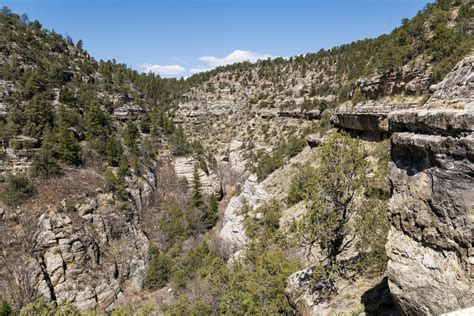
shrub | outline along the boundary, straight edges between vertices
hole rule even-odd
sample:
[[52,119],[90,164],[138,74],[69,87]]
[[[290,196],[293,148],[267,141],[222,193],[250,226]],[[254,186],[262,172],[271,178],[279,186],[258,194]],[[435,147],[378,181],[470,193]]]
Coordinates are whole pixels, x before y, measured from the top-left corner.
[[41,300],[39,300],[28,304],[20,310],[20,316],[54,315],[55,316],[82,316],[79,310],[75,305],[68,303],[63,303],[56,305],[56,303],[50,302],[52,303],[47,303]]
[[297,172],[291,181],[289,189],[287,201],[290,206],[294,205],[301,201],[309,199],[316,183],[316,169],[310,166],[305,165],[298,168]]
[[264,179],[270,174],[282,166],[283,166],[284,162],[283,158],[280,154],[280,153],[277,152],[273,154],[263,154],[263,155],[259,160],[256,171],[259,181],[263,180]]
[[311,200],[308,206],[308,210],[301,222],[301,236],[305,245],[309,246],[310,252],[314,245],[318,244],[325,253],[331,266],[335,265],[337,256],[350,245],[344,241],[349,232],[349,222],[358,209],[357,197],[363,193],[366,187],[367,181],[366,175],[367,171],[367,163],[363,146],[356,140],[352,139],[349,135],[334,132],[329,134],[325,143],[319,150],[321,162],[316,170],[315,185],[311,193]]
[[12,316],[14,315],[13,311],[11,307],[8,303],[9,302],[3,301],[5,300],[0,300],[0,316]]
[[390,227],[387,214],[388,208],[388,202],[380,199],[373,198],[365,200],[361,208],[356,217],[355,224],[355,233],[357,240],[355,245],[360,255],[358,264],[361,270],[368,274],[379,274],[384,270],[388,259],[385,250],[385,245],[387,241],[388,231]]
[[45,147],[40,149],[40,151],[35,154],[32,161],[30,172],[33,177],[48,178],[56,176],[61,174],[61,168],[57,162],[57,160],[53,157],[53,153],[50,149]]
[[10,206],[15,206],[19,204],[28,198],[31,197],[34,192],[34,187],[32,182],[28,176],[22,173],[16,174],[7,174],[4,185],[0,197],[4,203]]
[[153,291],[161,288],[165,286],[169,279],[171,270],[171,261],[166,255],[161,253],[159,249],[155,246],[150,246],[149,252],[150,260],[147,268],[145,280],[145,288],[150,291]]
[[106,181],[108,188],[112,191],[113,191],[117,198],[123,201],[127,200],[128,194],[126,190],[126,186],[124,178],[119,176],[116,176],[110,168],[107,168],[105,172],[104,173],[104,177]]

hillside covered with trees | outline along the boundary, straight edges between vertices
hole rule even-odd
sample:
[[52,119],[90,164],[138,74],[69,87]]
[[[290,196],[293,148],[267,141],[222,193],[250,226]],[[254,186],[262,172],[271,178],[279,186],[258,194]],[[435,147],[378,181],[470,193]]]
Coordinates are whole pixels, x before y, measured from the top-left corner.
[[[360,315],[399,315],[387,284],[387,242],[395,224],[391,223],[389,201],[397,183],[388,178],[396,166],[402,175],[420,172],[441,155],[413,150],[413,169],[398,160],[388,130],[374,132],[333,126],[329,121],[340,105],[351,108],[398,104],[423,107],[433,94],[429,87],[442,81],[474,48],[474,7],[470,1],[437,0],[419,11],[413,19],[405,19],[389,34],[299,56],[233,64],[181,79],[162,78],[152,73],[141,73],[113,60],[97,62],[83,47],[83,42],[43,28],[40,22],[2,8],[0,14],[0,244],[3,251],[0,272],[0,315],[290,315],[320,312]],[[467,134],[464,124],[454,122],[451,131],[435,125],[436,137],[460,139]],[[406,219],[395,213],[398,222],[410,221],[410,228],[424,230],[428,218]],[[469,145],[450,146],[435,147],[455,151],[467,164]],[[417,133],[433,123],[428,120],[400,131]],[[468,103],[457,105],[461,111],[469,111]],[[387,120],[385,112],[376,120]],[[363,112],[360,117],[375,115]]]

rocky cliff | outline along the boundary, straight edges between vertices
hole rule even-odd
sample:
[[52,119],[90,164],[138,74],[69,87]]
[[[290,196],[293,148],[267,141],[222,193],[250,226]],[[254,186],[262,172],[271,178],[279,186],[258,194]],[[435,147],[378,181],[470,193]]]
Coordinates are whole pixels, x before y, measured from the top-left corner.
[[[2,280],[2,287],[10,287],[12,295],[30,296],[60,303],[73,303],[83,310],[93,309],[97,308],[110,311],[124,301],[124,292],[138,291],[143,287],[148,253],[149,240],[144,233],[140,217],[142,207],[148,205],[156,186],[152,176],[148,175],[131,187],[130,196],[140,197],[141,199],[132,198],[133,204],[119,205],[111,193],[105,193],[104,181],[90,170],[83,170],[72,173],[69,178],[52,181],[61,183],[61,190],[52,194],[48,191],[60,183],[43,183],[44,187],[38,193],[38,197],[13,211],[6,208],[2,216],[7,221],[2,232],[3,256],[4,268],[11,273]],[[14,293],[17,287],[31,290],[27,293]],[[44,201],[45,197],[48,203],[38,207],[39,199]],[[18,253],[20,246],[30,250]],[[91,179],[96,186],[91,187]]]
[[390,216],[392,224],[387,250],[389,256],[388,273],[390,289],[400,308],[408,314],[440,314],[472,306],[474,302],[474,282],[473,275],[474,263],[472,237],[474,194],[474,116],[472,88],[474,84],[473,57],[468,57],[457,65],[444,81],[432,88],[435,92],[427,104],[427,107],[442,104],[452,107],[455,105],[462,110],[432,110],[397,112],[388,117],[395,133],[392,138],[392,150],[389,173],[393,188],[390,206]]
[[444,80],[430,89],[434,92],[426,104],[420,107],[410,106],[406,109],[382,105],[373,107],[367,106],[339,107],[332,120],[335,125],[344,129],[391,134],[391,160],[389,164],[389,175],[392,187],[389,215],[392,225],[386,247],[389,258],[387,272],[390,290],[398,306],[405,314],[416,315],[440,314],[471,306],[474,302],[472,226],[473,228],[474,182],[473,174],[474,166],[474,110],[472,106],[474,77],[472,55],[462,60]]

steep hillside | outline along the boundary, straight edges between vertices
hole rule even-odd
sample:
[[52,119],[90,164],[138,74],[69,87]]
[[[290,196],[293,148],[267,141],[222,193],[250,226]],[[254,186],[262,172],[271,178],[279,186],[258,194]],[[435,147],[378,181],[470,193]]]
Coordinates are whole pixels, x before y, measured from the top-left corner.
[[389,34],[302,56],[230,65],[179,80],[139,73],[113,61],[95,61],[78,42],[42,28],[41,24],[2,8],[0,15],[0,244],[3,251],[0,273],[0,310],[11,308],[25,316],[56,312],[71,315],[111,313],[115,315],[241,315],[424,314],[438,314],[472,306],[472,241],[469,236],[472,183],[473,84],[472,67],[474,6],[470,1],[441,0],[429,5]]
[[140,219],[145,208],[154,200],[157,188],[158,155],[162,154],[166,157],[169,151],[168,138],[175,133],[175,126],[162,114],[168,101],[175,99],[175,91],[180,85],[176,80],[163,80],[153,75],[140,74],[114,62],[97,62],[83,50],[81,40],[74,45],[72,40],[41,28],[39,21],[29,22],[26,16],[19,17],[4,8],[0,14],[1,31],[0,40],[0,106],[1,110],[0,131],[2,146],[0,150],[1,242],[3,251],[0,289],[2,298],[7,299],[18,310],[36,297],[51,301],[74,303],[81,309],[98,308],[111,311],[122,300],[127,290],[139,291],[143,288],[146,264],[148,260],[149,239]]

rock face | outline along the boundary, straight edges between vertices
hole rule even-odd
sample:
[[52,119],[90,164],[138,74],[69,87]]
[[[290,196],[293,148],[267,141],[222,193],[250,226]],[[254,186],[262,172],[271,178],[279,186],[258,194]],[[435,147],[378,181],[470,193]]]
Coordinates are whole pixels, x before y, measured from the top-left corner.
[[472,108],[474,104],[474,56],[469,56],[457,64],[453,71],[445,77],[445,79],[439,83],[429,88],[434,93],[426,105],[434,107],[441,105],[448,106],[460,106],[465,109]]
[[299,110],[294,110],[280,111],[278,112],[278,116],[283,117],[295,118],[311,120],[320,119],[321,115],[320,111],[316,109],[316,110],[305,111]]
[[111,194],[100,194],[95,198],[85,198],[75,206],[64,209],[52,209],[42,214],[38,221],[38,229],[36,233],[35,258],[29,262],[35,278],[39,296],[47,300],[74,303],[82,310],[100,308],[109,311],[118,305],[123,297],[123,288],[139,290],[143,286],[148,247],[148,240],[133,217],[122,214],[111,206],[113,199]]
[[225,211],[224,218],[224,225],[220,233],[220,238],[232,245],[234,245],[237,250],[243,247],[247,241],[247,237],[245,233],[244,221],[245,217],[245,208],[248,208],[250,211],[257,207],[267,199],[267,194],[257,182],[257,178],[256,175],[251,175],[244,184],[242,191],[238,196],[232,197]]
[[144,113],[143,109],[137,106],[133,105],[128,105],[126,106],[120,107],[115,109],[113,113],[113,115],[114,119],[121,120],[133,120],[137,119]]
[[420,64],[414,67],[406,66],[400,71],[391,72],[369,78],[365,78],[357,80],[354,86],[354,91],[352,94],[359,92],[361,96],[367,99],[379,99],[388,96],[392,96],[396,94],[413,95],[417,95],[428,92],[431,82],[430,66],[426,64]]
[[[198,174],[202,187],[202,192],[208,195],[214,194],[218,197],[221,197],[222,193],[222,188],[219,175],[213,170],[210,168],[208,173],[204,172],[202,169],[198,169]],[[188,189],[191,189],[193,185],[193,175],[194,169],[198,162],[194,158],[186,157],[180,157],[175,159],[174,163],[174,167],[176,175],[179,179],[186,178],[188,185]]]
[[411,108],[415,106],[415,104],[397,104],[393,105],[374,105],[376,106],[367,105],[351,106],[347,105],[339,106],[331,117],[331,121],[335,126],[344,128],[345,129],[368,132],[385,133],[389,132],[388,114],[396,110]]
[[393,135],[392,144],[392,156],[389,168],[389,174],[393,187],[393,194],[390,204],[390,214],[392,227],[387,248],[389,258],[388,273],[390,289],[401,309],[408,314],[439,314],[474,305],[474,283],[472,277],[474,262],[474,249],[472,243],[474,192],[474,139],[473,135],[458,138],[441,136],[401,133]]
[[[472,233],[474,225],[474,112],[470,110],[443,110],[402,111],[389,114],[390,129],[397,132],[392,137],[391,161],[389,165],[389,176],[392,184],[393,192],[390,202],[390,216],[392,226],[386,248],[389,259],[387,270],[390,289],[400,309],[405,313],[411,315],[438,315],[474,305],[474,251]],[[472,80],[472,57],[458,65],[439,86],[428,104],[434,101],[449,104],[457,100],[472,102],[472,89],[466,88]],[[466,65],[470,69],[470,73],[464,72]]]
[[474,125],[474,110],[458,110],[448,109],[426,110],[410,110],[394,111],[389,114],[389,132],[411,132],[427,134],[442,135],[451,135],[455,136],[461,134],[467,134],[471,132]]
[[[474,252],[472,230],[474,226],[474,133],[473,55],[462,60],[443,81],[431,88],[433,94],[423,107],[414,105],[342,106],[337,108],[332,118],[333,125],[354,131],[385,133],[392,134],[391,151],[391,160],[389,164],[389,176],[392,186],[389,214],[392,226],[386,248],[389,259],[387,268],[388,284],[399,309],[406,315],[438,315],[474,305]],[[379,97],[390,93],[392,85],[387,86],[379,79],[372,89],[370,82],[358,82],[362,94],[369,98]],[[420,84],[423,89],[428,81],[421,79]],[[383,86],[375,88],[377,82]]]

